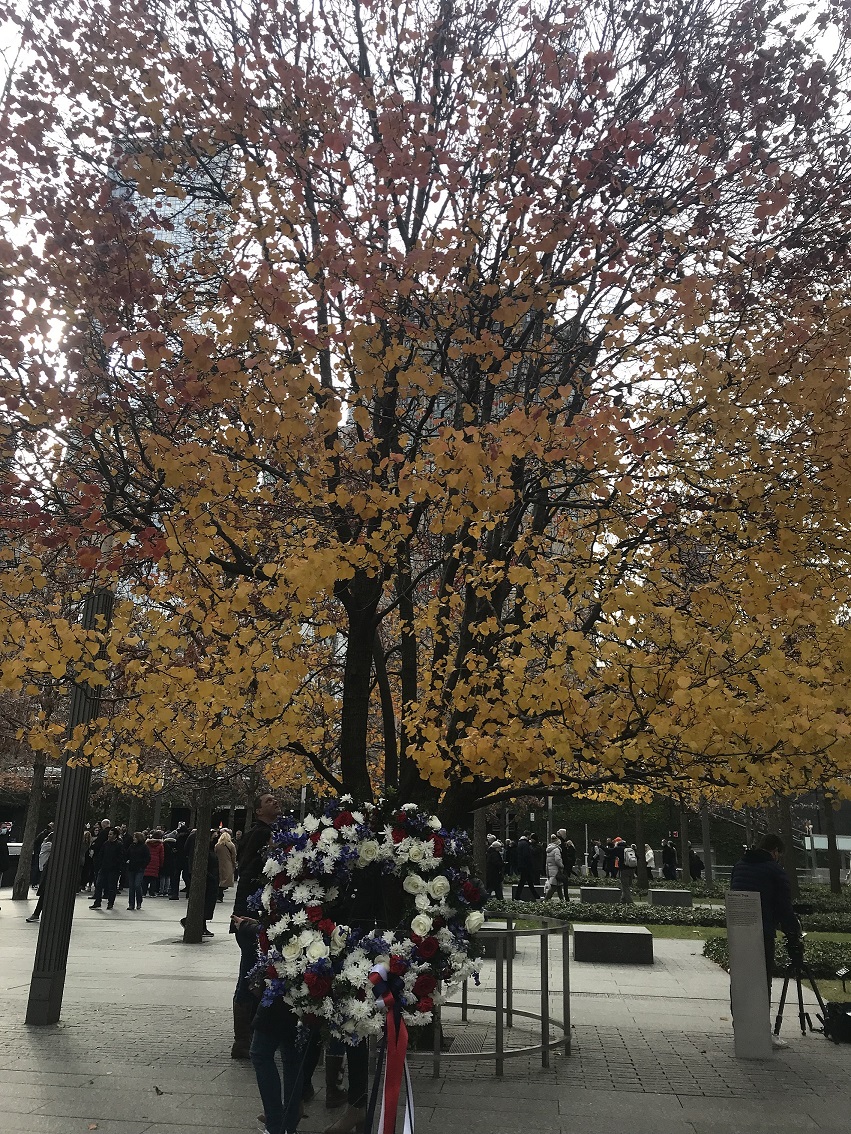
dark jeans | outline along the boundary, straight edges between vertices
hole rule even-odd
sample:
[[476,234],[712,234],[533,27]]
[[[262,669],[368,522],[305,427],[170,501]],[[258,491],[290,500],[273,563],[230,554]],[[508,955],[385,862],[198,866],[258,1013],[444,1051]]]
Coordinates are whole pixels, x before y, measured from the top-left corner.
[[119,876],[118,872],[112,871],[107,871],[101,868],[98,873],[95,885],[93,900],[94,904],[100,905],[104,896],[106,897],[108,906],[113,906],[117,892]]
[[[299,1122],[304,1070],[309,1046],[303,1040],[300,1047],[297,1038],[297,1024],[294,1016],[288,1013],[288,1020],[284,1025],[271,1031],[255,1029],[251,1041],[250,1054],[265,1115],[265,1125],[269,1134],[289,1134],[296,1131]],[[283,1088],[276,1061],[276,1053],[280,1053],[283,1072]]]
[[181,877],[179,869],[175,869],[171,876],[170,882],[169,897],[173,899],[179,899],[180,883]]
[[159,877],[146,875],[144,878],[144,892],[149,896],[156,895],[159,891]]
[[128,872],[128,904],[131,909],[136,907],[141,908],[142,904],[143,888],[143,882],[144,876],[143,871]]
[[522,900],[524,888],[528,885],[531,890],[532,900],[536,900],[537,896],[535,888],[535,880],[531,869],[520,869],[517,890],[517,901]]
[[331,1054],[347,1057],[348,1069],[348,1101],[350,1105],[360,1109],[366,1106],[368,1090],[368,1061],[369,1055],[368,1042],[365,1040],[353,1046],[337,1042],[332,1042],[329,1049]]

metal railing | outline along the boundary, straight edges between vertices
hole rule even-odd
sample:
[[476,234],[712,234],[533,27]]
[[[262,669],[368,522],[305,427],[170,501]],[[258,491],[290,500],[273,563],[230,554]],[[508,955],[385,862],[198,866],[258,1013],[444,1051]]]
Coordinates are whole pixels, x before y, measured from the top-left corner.
[[[443,1008],[460,1008],[462,1023],[468,1023],[470,1011],[495,1013],[495,1045],[493,1049],[474,1052],[444,1052],[442,1048],[442,1009],[435,1008],[434,1047],[431,1056],[433,1078],[440,1078],[441,1061],[487,1060],[493,1058],[497,1077],[503,1076],[505,1059],[541,1053],[542,1068],[549,1068],[551,1051],[561,1048],[566,1056],[570,1054],[569,923],[535,915],[534,921],[541,924],[535,928],[514,929],[514,918],[505,918],[506,928],[485,925],[478,934],[483,941],[494,945],[496,969],[495,1004],[469,1000],[467,982],[463,982],[460,1001],[445,1002]],[[516,940],[524,937],[538,937],[540,941],[540,1013],[518,1009],[514,1005],[514,957]],[[562,1018],[553,1017],[550,1008],[549,971],[549,944],[552,937],[561,938],[563,987],[562,994]],[[540,1043],[505,1048],[505,1031],[512,1028],[515,1016],[540,1022]],[[409,1052],[410,1057],[430,1058],[427,1052]],[[560,1033],[553,1038],[552,1033],[554,1029]]]

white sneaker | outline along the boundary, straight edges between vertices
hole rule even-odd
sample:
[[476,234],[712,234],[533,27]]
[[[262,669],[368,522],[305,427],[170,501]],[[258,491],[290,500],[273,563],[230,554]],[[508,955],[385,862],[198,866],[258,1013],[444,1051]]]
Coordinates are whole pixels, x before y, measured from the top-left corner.
[[789,1046],[787,1041],[776,1035],[772,1035],[772,1047],[777,1050],[785,1049]]

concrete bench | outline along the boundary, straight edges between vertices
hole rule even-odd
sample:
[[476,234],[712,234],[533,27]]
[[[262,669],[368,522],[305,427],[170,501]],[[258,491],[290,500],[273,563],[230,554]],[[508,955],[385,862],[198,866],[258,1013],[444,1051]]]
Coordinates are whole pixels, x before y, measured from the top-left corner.
[[621,900],[620,888],[599,886],[601,887],[580,887],[580,901],[584,903],[599,904],[618,904]]
[[685,907],[693,907],[693,896],[690,890],[664,889],[649,889],[648,894],[650,906]]
[[[489,919],[476,936],[483,948],[483,957],[496,960],[496,940],[494,935],[490,934],[488,930],[504,930],[508,928],[508,922],[503,919]],[[516,940],[513,936],[503,940],[503,957],[513,959],[516,955]]]
[[642,926],[587,924],[574,923],[573,929],[574,943],[574,960],[615,964],[654,964],[653,939],[651,931]]

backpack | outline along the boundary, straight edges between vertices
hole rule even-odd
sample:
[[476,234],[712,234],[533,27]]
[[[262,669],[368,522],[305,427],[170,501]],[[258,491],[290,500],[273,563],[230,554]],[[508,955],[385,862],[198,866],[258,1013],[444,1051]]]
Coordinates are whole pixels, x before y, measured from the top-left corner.
[[633,869],[637,867],[637,860],[635,852],[630,846],[626,846],[623,852],[623,866],[627,868]]

